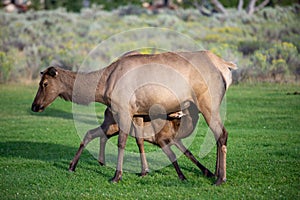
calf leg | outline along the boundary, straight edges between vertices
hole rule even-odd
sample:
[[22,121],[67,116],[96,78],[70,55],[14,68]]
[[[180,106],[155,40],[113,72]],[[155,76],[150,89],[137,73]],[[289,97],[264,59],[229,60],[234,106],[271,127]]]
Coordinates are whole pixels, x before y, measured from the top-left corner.
[[186,180],[186,178],[182,172],[178,164],[177,159],[175,153],[171,150],[170,146],[165,144],[164,142],[160,142],[159,144],[165,154],[166,154],[173,165],[178,175],[179,179],[184,180]]
[[140,154],[141,164],[141,176],[145,176],[149,171],[148,164],[146,158],[146,154],[144,148],[144,129],[143,131],[144,125],[144,121],[143,117],[134,117],[133,120],[134,120],[134,124],[133,126],[135,133],[136,142],[138,146]]
[[100,145],[99,154],[98,161],[101,166],[105,165],[105,149],[108,138],[106,137],[100,137]]
[[183,144],[181,140],[177,140],[176,142],[175,140],[175,144],[181,152],[183,152],[185,156],[189,158],[199,169],[203,172],[204,176],[209,177],[214,177],[215,175],[209,170],[198,161],[193,155]]
[[[100,137],[100,145],[98,161],[101,166],[104,166],[105,164],[105,152],[106,144],[108,140],[109,139],[114,136],[118,135],[119,133],[119,131],[115,130],[113,130],[113,132],[106,130],[108,129],[103,129],[103,132],[106,134],[101,134]],[[105,128],[104,126],[103,128]],[[117,132],[114,132],[115,131]]]
[[89,130],[86,134],[82,142],[81,143],[79,148],[77,152],[74,157],[69,166],[69,171],[75,171],[76,166],[83,151],[83,150],[89,142],[96,138],[101,136],[101,131],[102,133],[101,127],[97,127],[97,128]]
[[141,163],[142,168],[141,172],[141,176],[146,176],[149,171],[148,164],[146,158],[146,154],[144,148],[144,139],[142,138],[136,138],[136,142],[139,148]]

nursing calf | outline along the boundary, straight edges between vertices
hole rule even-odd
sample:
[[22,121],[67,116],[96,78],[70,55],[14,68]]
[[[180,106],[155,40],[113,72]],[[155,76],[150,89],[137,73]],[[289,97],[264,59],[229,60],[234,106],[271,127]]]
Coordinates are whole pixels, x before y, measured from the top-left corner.
[[[174,145],[194,163],[195,163],[205,176],[210,177],[215,175],[203,166],[183,144],[181,140],[182,139],[189,136],[193,131],[199,118],[197,109],[192,103],[188,108],[180,112],[173,113],[167,116],[167,119],[162,119],[158,118],[149,120],[149,116],[144,116],[144,130],[147,135],[140,137],[135,136],[137,141],[137,143],[140,148],[142,169],[141,175],[144,176],[148,171],[148,166],[144,150],[144,141],[146,141],[161,147],[164,153],[166,154],[173,165],[180,179],[184,180],[185,178],[177,162],[175,153],[171,150],[170,146]],[[104,121],[100,127],[88,131],[85,136],[75,156],[70,164],[69,171],[75,171],[76,166],[83,150],[89,142],[96,138],[100,137],[99,163],[104,166],[105,162],[105,146],[108,139],[118,134],[119,132],[118,126],[113,117],[111,110],[108,107],[105,111],[105,116]]]

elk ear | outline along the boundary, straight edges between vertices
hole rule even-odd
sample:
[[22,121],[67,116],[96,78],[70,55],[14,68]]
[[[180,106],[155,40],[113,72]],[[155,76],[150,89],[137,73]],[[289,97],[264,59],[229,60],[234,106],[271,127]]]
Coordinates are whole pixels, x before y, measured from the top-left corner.
[[47,72],[50,76],[55,77],[56,77],[58,73],[56,69],[54,67],[50,67]]

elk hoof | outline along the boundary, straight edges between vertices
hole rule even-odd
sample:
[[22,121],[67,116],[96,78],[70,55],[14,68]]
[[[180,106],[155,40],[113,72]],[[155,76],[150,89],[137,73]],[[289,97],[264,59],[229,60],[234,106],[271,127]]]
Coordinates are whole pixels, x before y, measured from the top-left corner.
[[113,183],[117,183],[123,178],[117,178],[113,177],[110,182]]
[[74,162],[71,162],[69,166],[69,172],[74,172],[76,167],[77,166],[72,163]]
[[68,171],[71,172],[75,172],[75,169],[71,168],[69,168]]
[[214,175],[210,170],[206,169],[204,173],[204,176],[210,178],[215,177],[215,173]]
[[100,166],[105,166],[105,162],[99,161],[98,162]]
[[147,176],[146,175],[151,171],[148,169],[144,169],[146,170],[142,170],[141,175],[140,173],[141,177]]
[[183,174],[179,176],[179,178],[182,182],[183,181],[187,180],[185,176]]
[[145,172],[141,172],[140,176],[143,177],[147,175],[149,173]]
[[111,183],[118,183],[121,179],[122,181],[122,171],[120,171],[116,170],[115,175],[111,180]]
[[220,178],[219,177],[215,183],[216,186],[218,186],[226,182],[226,178],[224,179]]

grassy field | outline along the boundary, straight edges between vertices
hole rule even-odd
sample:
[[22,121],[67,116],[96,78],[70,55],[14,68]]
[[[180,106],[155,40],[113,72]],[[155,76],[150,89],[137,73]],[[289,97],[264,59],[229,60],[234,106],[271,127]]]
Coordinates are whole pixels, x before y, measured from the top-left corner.
[[[38,85],[0,85],[0,179],[0,189],[1,199],[70,199],[79,198],[102,199],[141,199],[145,198],[156,199],[300,199],[300,154],[299,150],[300,138],[300,95],[287,95],[288,92],[300,91],[299,85],[275,85],[261,84],[257,85],[242,85],[232,86],[227,94],[227,118],[225,124],[229,133],[227,161],[227,183],[219,187],[212,186],[214,180],[205,178],[193,164],[183,156],[179,158],[179,163],[188,181],[183,182],[179,180],[173,167],[168,166],[160,170],[151,171],[149,175],[143,178],[134,173],[124,173],[122,182],[113,185],[108,181],[114,174],[114,168],[98,166],[96,159],[87,151],[84,152],[75,173],[68,172],[68,166],[78,147],[80,139],[74,126],[71,103],[57,100],[43,113],[31,113],[30,108]],[[196,138],[190,148],[195,155],[199,154],[199,141],[203,141],[203,132],[207,127],[201,120]],[[215,162],[215,149],[201,160],[203,164],[213,170]],[[136,148],[129,145],[134,145],[132,137],[127,148]],[[100,110],[105,108],[100,106]]]

